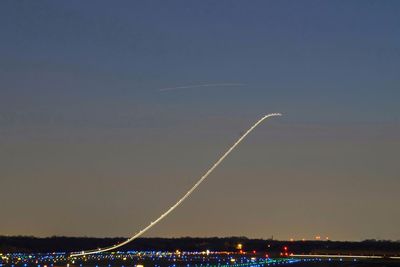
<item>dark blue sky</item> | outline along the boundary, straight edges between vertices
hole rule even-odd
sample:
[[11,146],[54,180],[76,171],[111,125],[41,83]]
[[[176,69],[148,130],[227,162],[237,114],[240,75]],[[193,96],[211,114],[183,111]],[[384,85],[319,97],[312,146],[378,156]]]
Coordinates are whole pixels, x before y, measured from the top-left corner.
[[[121,1],[114,2],[89,1],[1,1],[0,10],[0,202],[5,204],[7,219],[0,221],[1,234],[127,236],[152,219],[184,192],[241,132],[264,113],[281,112],[286,116],[270,122],[259,129],[185,205],[149,235],[160,236],[248,235],[253,237],[310,238],[318,234],[340,239],[384,238],[400,239],[399,181],[400,117],[400,3],[396,1]],[[218,83],[238,83],[242,86],[199,87],[160,92],[162,88]],[[223,208],[234,203],[236,208]]]

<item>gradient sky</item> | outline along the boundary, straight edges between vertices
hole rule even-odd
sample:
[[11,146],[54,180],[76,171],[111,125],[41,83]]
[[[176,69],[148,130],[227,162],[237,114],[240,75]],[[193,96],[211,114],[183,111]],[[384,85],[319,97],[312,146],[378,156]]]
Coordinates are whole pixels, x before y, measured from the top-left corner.
[[[255,131],[178,210],[150,231],[146,236],[242,236],[268,238],[313,238],[316,234],[336,239],[358,240],[369,238],[400,240],[400,15],[400,1],[167,1],[120,1],[114,2],[88,1],[0,1],[0,235],[128,236],[153,220],[183,194],[244,130],[265,113],[282,112],[284,117],[271,119]],[[203,87],[164,91],[158,89],[212,83],[241,83],[241,86]]]

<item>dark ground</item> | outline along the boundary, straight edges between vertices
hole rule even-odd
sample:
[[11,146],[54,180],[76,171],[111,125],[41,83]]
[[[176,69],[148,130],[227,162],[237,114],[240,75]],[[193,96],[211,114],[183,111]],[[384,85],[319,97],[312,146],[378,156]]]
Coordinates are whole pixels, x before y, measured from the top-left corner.
[[[174,251],[178,249],[185,251],[202,251],[206,250],[219,251],[237,251],[236,246],[239,243],[243,244],[243,251],[251,251],[255,250],[259,253],[267,253],[272,256],[279,254],[284,246],[289,247],[289,252],[297,254],[341,254],[374,255],[396,256],[400,255],[400,242],[371,240],[359,242],[327,241],[285,241],[254,239],[249,239],[244,237],[210,238],[194,238],[187,237],[183,238],[140,238],[120,249],[123,250],[145,250]],[[126,239],[124,238],[99,238],[77,237],[57,237],[41,238],[21,236],[7,237],[9,236],[0,236],[0,253],[21,252],[35,253],[42,252],[67,252],[84,250],[113,245]]]

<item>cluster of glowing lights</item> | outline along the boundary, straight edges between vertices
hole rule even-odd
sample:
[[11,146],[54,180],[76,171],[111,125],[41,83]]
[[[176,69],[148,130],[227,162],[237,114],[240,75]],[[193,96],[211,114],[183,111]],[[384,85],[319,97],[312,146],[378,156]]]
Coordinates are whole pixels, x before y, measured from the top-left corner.
[[[380,259],[384,256],[331,255],[302,255],[289,253],[289,246],[282,247],[283,254],[283,258],[270,258],[266,254],[264,258],[259,255],[251,253],[243,254],[231,252],[216,252],[208,250],[195,252],[187,252],[178,250],[174,252],[154,251],[137,251],[102,253],[79,257],[72,259],[68,257],[68,253],[46,253],[30,254],[20,253],[0,254],[0,267],[53,267],[57,266],[76,267],[84,267],[88,266],[103,267],[126,267],[130,266],[135,267],[262,267],[292,263],[318,261],[343,261],[345,260],[358,261],[358,259]],[[397,255],[396,257],[387,257],[393,259],[400,259]],[[288,253],[288,257],[284,254]]]
[[[176,267],[176,265],[190,267],[214,267],[212,266],[221,267],[260,267],[271,263],[276,264],[294,262],[294,259],[275,259],[263,258],[252,256],[247,256],[236,253],[228,252],[214,252],[209,250],[197,252],[183,252],[179,250],[173,252],[151,251],[136,251],[120,252],[102,253],[73,258],[69,258],[67,253],[48,253],[28,254],[20,253],[1,255],[0,266],[15,267],[32,267],[77,266],[81,267],[90,265],[95,267],[104,266],[104,262],[108,263],[108,267],[116,266],[120,263],[122,267],[128,266],[143,267],[148,264],[155,267],[160,267],[166,264],[170,267]],[[160,265],[160,262],[165,263]]]
[[96,267],[103,266],[105,262],[107,267],[118,266],[124,267],[129,266],[142,267],[146,266],[159,267],[163,266],[174,267],[178,266],[195,267],[259,267],[270,264],[290,263],[302,260],[288,259],[274,259],[251,256],[247,256],[236,253],[228,252],[214,252],[209,250],[197,252],[182,252],[178,250],[174,252],[150,251],[134,251],[122,252],[102,253],[78,257],[72,259],[68,257],[68,253],[46,253],[30,254],[18,253],[1,255],[0,267],[51,267],[58,266],[75,267],[94,266]]
[[326,240],[327,241],[331,239],[328,237],[328,236],[324,238],[319,235],[317,235],[316,237],[315,235],[315,240],[319,240],[318,241],[322,240]]

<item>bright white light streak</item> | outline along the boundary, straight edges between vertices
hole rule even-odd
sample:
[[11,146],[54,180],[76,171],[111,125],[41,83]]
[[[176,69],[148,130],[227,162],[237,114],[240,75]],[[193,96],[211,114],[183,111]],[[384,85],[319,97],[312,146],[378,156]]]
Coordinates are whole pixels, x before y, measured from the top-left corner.
[[269,117],[280,116],[282,115],[279,113],[272,113],[264,116],[251,126],[231,147],[223,154],[201,178],[194,184],[192,188],[172,206],[165,212],[159,216],[156,220],[151,222],[150,224],[128,239],[118,244],[108,247],[78,252],[74,252],[70,254],[70,257],[75,257],[98,253],[113,250],[129,243],[142,235],[147,231],[154,226],[180,205],[185,199],[189,197],[192,193],[220,164],[247,136],[251,132],[260,124]]
[[238,83],[211,83],[209,84],[205,84],[191,85],[172,87],[158,89],[160,90],[157,90],[161,92],[166,91],[170,91],[182,89],[186,89],[204,87],[230,87],[239,86],[243,86],[246,84]]
[[301,257],[310,258],[357,258],[374,259],[378,259],[383,258],[383,256],[365,255],[329,255],[325,254],[319,255],[318,254],[314,255],[309,255],[295,254],[291,254],[290,257],[298,257],[303,258]]

